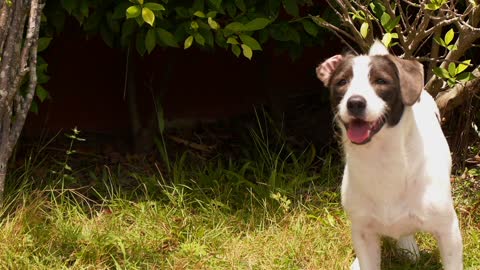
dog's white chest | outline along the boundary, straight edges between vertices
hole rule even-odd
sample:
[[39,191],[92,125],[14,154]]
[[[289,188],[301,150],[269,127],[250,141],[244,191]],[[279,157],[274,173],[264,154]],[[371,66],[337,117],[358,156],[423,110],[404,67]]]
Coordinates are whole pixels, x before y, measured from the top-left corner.
[[402,201],[397,201],[389,204],[377,205],[372,208],[370,215],[366,215],[362,218],[369,228],[379,233],[379,234],[389,236],[396,239],[404,235],[407,235],[419,230],[424,226],[423,215],[406,202]]
[[[362,223],[370,229],[384,235],[396,238],[422,228],[423,224],[424,208],[415,191],[421,189],[420,182],[416,181],[408,175],[405,163],[397,160],[397,164],[385,159],[384,162],[379,161],[373,166],[369,167],[349,169],[347,165],[342,186],[342,202],[349,215],[354,219]],[[357,175],[351,175],[352,170]]]

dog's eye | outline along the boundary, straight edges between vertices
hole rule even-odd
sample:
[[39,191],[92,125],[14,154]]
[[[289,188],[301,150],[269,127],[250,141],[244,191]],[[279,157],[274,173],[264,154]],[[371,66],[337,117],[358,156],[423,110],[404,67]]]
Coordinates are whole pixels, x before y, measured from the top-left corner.
[[376,79],[375,82],[377,84],[382,85],[387,84],[386,80],[379,78],[380,79]]
[[337,80],[336,86],[343,86],[347,84],[347,80],[343,79],[342,79],[338,81]]

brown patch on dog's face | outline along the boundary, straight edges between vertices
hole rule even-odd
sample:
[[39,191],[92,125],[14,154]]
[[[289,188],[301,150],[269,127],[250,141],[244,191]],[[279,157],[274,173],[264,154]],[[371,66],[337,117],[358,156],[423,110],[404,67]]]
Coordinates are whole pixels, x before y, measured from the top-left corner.
[[349,87],[351,80],[353,76],[352,63],[353,56],[349,55],[344,58],[344,59],[339,65],[331,77],[327,86],[330,90],[331,105],[336,111],[338,106],[338,105],[347,91]]
[[385,101],[388,107],[387,119],[387,123],[390,127],[396,125],[400,120],[404,110],[404,104],[402,98],[399,73],[395,63],[385,56],[372,56],[372,58],[369,75],[370,84],[374,87],[376,94]]

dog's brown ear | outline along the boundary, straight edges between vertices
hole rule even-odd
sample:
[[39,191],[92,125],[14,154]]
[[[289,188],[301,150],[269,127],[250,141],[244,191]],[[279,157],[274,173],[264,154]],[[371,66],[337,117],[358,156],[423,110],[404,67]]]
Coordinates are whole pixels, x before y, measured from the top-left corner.
[[341,55],[336,55],[326,60],[316,68],[316,73],[318,78],[322,81],[325,86],[328,86],[328,83],[332,75],[340,63],[343,61],[344,57]]
[[389,55],[390,59],[394,62],[397,68],[399,73],[399,77],[402,99],[404,104],[410,106],[414,104],[419,98],[424,87],[424,76],[423,65],[419,62],[415,60],[409,60],[401,59],[395,56]]

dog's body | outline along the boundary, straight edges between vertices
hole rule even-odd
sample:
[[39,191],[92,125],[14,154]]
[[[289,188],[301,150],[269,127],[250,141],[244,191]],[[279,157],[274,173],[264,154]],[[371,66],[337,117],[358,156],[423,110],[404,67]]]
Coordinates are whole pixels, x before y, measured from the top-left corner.
[[332,101],[341,135],[346,162],[342,184],[342,203],[352,222],[352,237],[357,258],[351,269],[372,270],[380,270],[380,236],[388,236],[399,240],[398,246],[411,252],[412,257],[417,257],[419,253],[413,234],[418,231],[432,232],[438,240],[443,263],[446,270],[462,270],[462,242],[458,222],[451,197],[450,176],[451,160],[449,148],[440,126],[438,109],[433,99],[423,88],[423,66],[414,60],[403,60],[388,54],[387,49],[377,42],[371,47],[370,54],[356,57],[337,55],[327,60],[317,68],[317,75],[331,91]]

